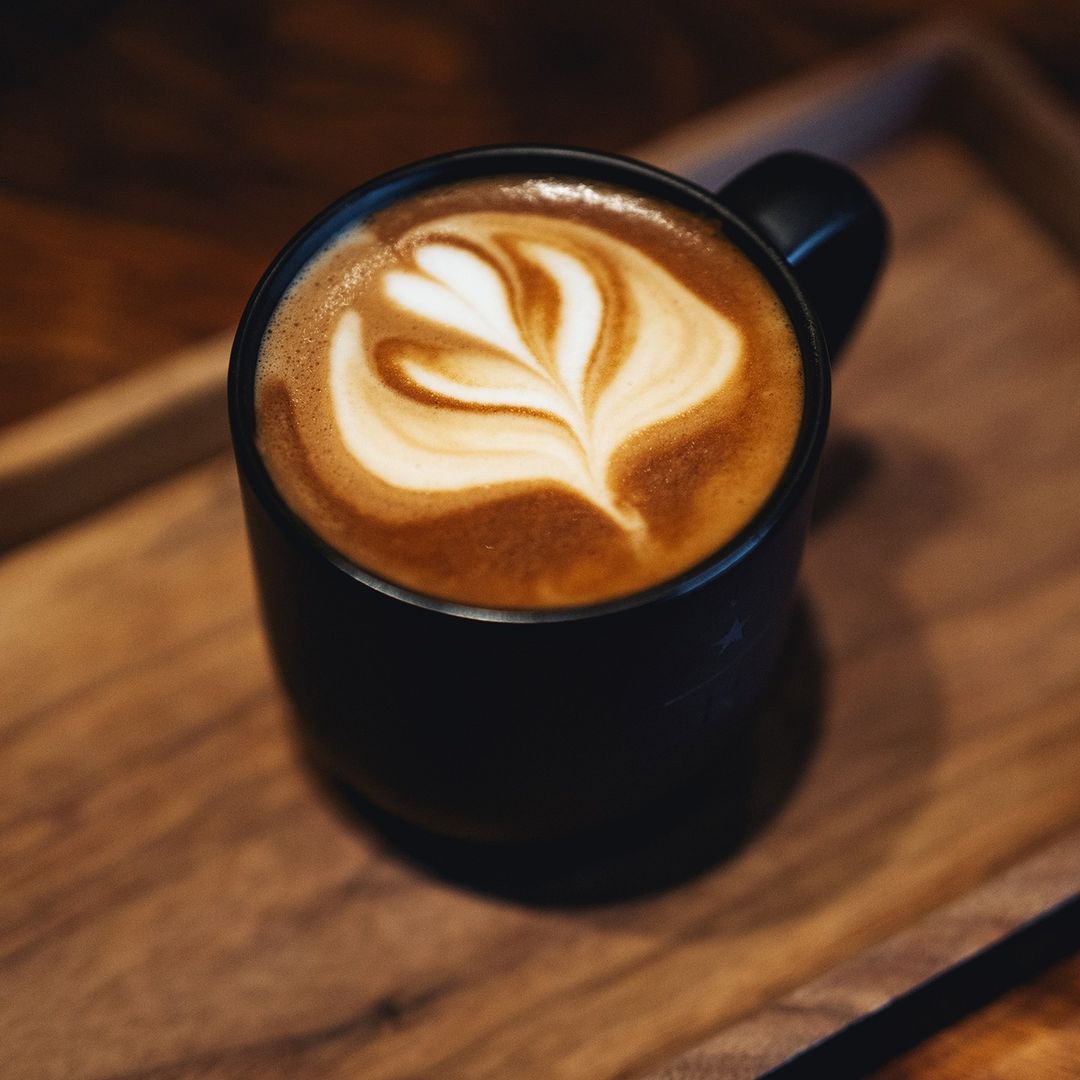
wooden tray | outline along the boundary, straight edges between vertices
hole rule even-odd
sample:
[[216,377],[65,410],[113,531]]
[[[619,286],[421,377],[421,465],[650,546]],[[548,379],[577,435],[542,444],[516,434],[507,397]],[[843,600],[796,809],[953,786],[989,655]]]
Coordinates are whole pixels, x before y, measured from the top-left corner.
[[259,629],[223,415],[224,340],[0,434],[0,731],[5,777],[0,813],[0,1032],[5,1075],[27,1078],[482,1077],[751,1076],[806,1059],[805,1048],[855,1032],[1002,940],[1072,908],[1080,857],[1080,565],[1080,364],[1080,143],[1073,120],[1009,53],[964,26],[925,29],[686,128],[641,153],[713,185],[771,147],[806,146],[853,160],[883,198],[895,225],[895,253],[879,296],[840,371],[818,523],[805,562],[800,632],[782,702],[762,736],[749,802],[759,810],[746,843],[696,876],[652,895],[594,905],[525,904],[453,886],[424,871],[340,811],[297,764]]

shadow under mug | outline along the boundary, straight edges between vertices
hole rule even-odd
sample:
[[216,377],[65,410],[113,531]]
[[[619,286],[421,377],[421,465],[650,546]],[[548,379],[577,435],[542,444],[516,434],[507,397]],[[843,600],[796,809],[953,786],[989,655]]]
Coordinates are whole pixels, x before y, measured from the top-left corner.
[[[349,193],[303,228],[273,261],[244,310],[233,348],[228,389],[231,430],[261,605],[280,679],[293,703],[299,735],[312,758],[380,808],[423,828],[462,839],[513,842],[571,835],[637,814],[701,776],[753,714],[770,678],[786,629],[830,410],[829,354],[839,349],[872,289],[887,244],[884,214],[859,179],[839,165],[802,153],[775,154],[742,173],[716,195],[658,169],[623,157],[563,147],[507,146],[460,151],[395,170]],[[562,177],[619,185],[668,202],[708,220],[752,260],[785,306],[798,340],[804,371],[804,408],[792,458],[767,502],[741,532],[708,559],[673,579],[625,598],[578,608],[531,611],[483,609],[427,597],[381,579],[336,553],[288,508],[275,488],[255,447],[254,377],[262,334],[281,296],[310,258],[345,228],[400,200],[435,187],[474,178],[513,175]]]

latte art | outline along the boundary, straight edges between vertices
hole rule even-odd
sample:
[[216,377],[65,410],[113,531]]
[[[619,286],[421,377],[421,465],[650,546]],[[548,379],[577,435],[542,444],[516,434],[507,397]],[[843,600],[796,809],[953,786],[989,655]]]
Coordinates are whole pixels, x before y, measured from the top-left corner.
[[712,223],[632,191],[569,179],[494,177],[423,191],[343,233],[308,264],[280,301],[261,344],[255,384],[256,443],[276,488],[295,513],[348,560],[388,581],[432,596],[495,608],[546,608],[588,604],[635,592],[682,573],[721,548],[749,522],[777,484],[795,441],[802,411],[802,370],[798,347],[783,307],[753,265]]
[[[372,330],[354,308],[340,314],[331,340],[329,374],[335,420],[346,448],[369,473],[398,489],[434,494],[532,481],[565,484],[630,533],[648,526],[641,515],[608,484],[608,470],[617,449],[640,432],[687,412],[720,390],[735,370],[741,353],[741,335],[727,317],[710,308],[654,260],[624,242],[585,225],[534,215],[490,213],[454,216],[426,224],[412,249],[413,268],[376,274],[372,290],[387,307]],[[633,330],[618,332],[604,325],[616,319]],[[544,308],[545,319],[528,318]],[[420,322],[404,326],[401,316]]]

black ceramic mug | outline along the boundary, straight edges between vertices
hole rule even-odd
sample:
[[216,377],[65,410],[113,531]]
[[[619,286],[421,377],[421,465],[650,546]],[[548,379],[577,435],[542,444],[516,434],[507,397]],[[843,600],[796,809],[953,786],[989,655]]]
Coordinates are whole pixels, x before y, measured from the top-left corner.
[[[772,673],[788,619],[829,412],[829,356],[840,348],[874,283],[887,240],[884,218],[875,200],[853,174],[837,165],[803,153],[776,154],[741,174],[715,196],[682,179],[627,158],[568,148],[525,146],[470,149],[402,168],[355,189],[306,226],[274,260],[247,305],[235,339],[229,377],[230,422],[262,607],[279,675],[293,703],[300,734],[313,758],[382,809],[435,832],[468,839],[512,841],[562,836],[621,819],[678,790],[715,762],[735,732],[752,716]],[[412,593],[355,565],[330,548],[284,504],[256,450],[253,382],[262,335],[279,299],[309,259],[340,232],[400,199],[458,180],[515,174],[556,176],[615,184],[662,199],[714,223],[761,271],[788,312],[802,353],[805,401],[795,448],[775,490],[747,526],[708,559],[673,579],[629,597],[566,610],[510,611],[477,608]]]

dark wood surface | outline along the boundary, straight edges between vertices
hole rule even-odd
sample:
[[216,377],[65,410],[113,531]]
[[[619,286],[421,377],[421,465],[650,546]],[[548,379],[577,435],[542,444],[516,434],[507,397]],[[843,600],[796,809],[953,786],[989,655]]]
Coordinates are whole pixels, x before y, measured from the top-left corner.
[[[1036,979],[1052,993],[1061,987],[1074,961],[1061,959],[1080,947],[1080,830],[1076,830],[878,945],[869,948],[670,1061],[647,1080],[831,1080],[868,1076],[937,1076],[931,1061],[952,1065],[951,1075],[984,1078],[987,1061],[1004,1061],[1009,1039],[986,1040],[965,1059],[966,1041],[952,1033],[987,1030],[982,1016],[1000,1016],[1004,997],[1015,1003],[1003,1009],[1016,1017],[1043,997],[1026,985]],[[1052,1032],[1056,1021],[1070,1038],[1069,1012],[1075,1010],[1075,992],[1060,1010],[1045,1017],[1042,1033]],[[1024,1054],[1034,1066],[1039,1064],[1039,1054],[1030,1045]],[[1049,1073],[1056,1063],[1052,1056],[1044,1059]],[[1028,1015],[1026,1020],[1035,1027],[1039,1018]]]
[[[1003,706],[1037,717],[1039,752],[1019,762],[1004,728],[968,763],[948,724],[936,776],[967,777],[991,759],[1028,807],[1013,817],[989,781],[927,808],[926,832],[895,833],[913,843],[858,886],[826,857],[819,899],[856,888],[855,908],[819,909],[792,943],[797,965],[781,974],[760,937],[765,924],[739,918],[770,857],[793,858],[823,782],[820,775],[779,835],[729,868],[659,900],[558,920],[477,901],[415,874],[334,823],[295,776],[255,632],[227,467],[211,467],[3,564],[4,756],[18,774],[4,807],[4,966],[0,1019],[18,1043],[16,1076],[101,1076],[116,1070],[156,1076],[351,1075],[373,1047],[380,1075],[484,1075],[604,1075],[660,1060],[791,980],[800,980],[989,873],[1080,813],[1069,797],[1076,705],[1066,649],[1075,649],[1075,581],[1038,541],[1003,590],[973,598],[948,580],[964,570],[960,535],[943,537],[902,574],[921,620],[930,581],[944,590],[941,632],[917,639],[915,655],[945,660],[946,686],[918,677],[914,698],[897,683],[901,703],[951,704],[956,657],[1035,665],[1024,689],[995,682]],[[357,179],[405,159],[468,142],[540,137],[622,148],[705,106],[892,25],[920,5],[796,5],[780,14],[748,5],[641,5],[619,26],[599,7],[522,4],[512,17],[493,5],[221,5],[206,9],[106,3],[8,7],[0,14],[5,152],[0,159],[0,220],[15,256],[1,272],[0,421],[19,417],[230,324],[266,260],[297,223]],[[1075,1056],[1077,966],[1069,964],[909,1059],[890,1076],[1068,1076]],[[975,198],[980,213],[965,221],[935,201],[911,209],[897,305],[934,297],[917,285],[934,243],[993,234],[1019,239],[1029,227],[955,147],[929,142],[877,162],[873,176],[901,200],[932,176]],[[1076,5],[971,4],[1028,46],[1059,87],[1077,97]],[[852,628],[871,624],[820,561],[808,580],[830,623],[829,657],[843,663]],[[1044,528],[1042,496],[1071,482],[1051,465],[1062,413],[1046,399],[1050,427],[1028,442],[1029,463],[1044,468],[1032,505],[1006,498],[1004,511]],[[398,958],[374,982],[350,933],[358,925]],[[1042,240],[1030,241],[999,282],[1062,264]],[[472,1023],[493,1044],[439,1057],[455,1026]],[[898,359],[890,334],[909,331],[900,306],[867,348]],[[915,481],[931,504],[950,471],[928,466]],[[758,965],[757,991],[728,983],[741,962]],[[891,403],[866,385],[860,409],[870,421]],[[988,328],[977,350],[1032,333]],[[1007,538],[991,529],[966,539],[992,551]],[[1056,314],[1075,312],[1076,292],[1046,299]],[[963,515],[984,531],[987,491]],[[135,545],[138,566],[118,567],[109,552]],[[1055,626],[1042,651],[1019,634]],[[880,582],[855,558],[868,601]],[[308,868],[312,880],[282,893],[281,881]],[[1059,345],[1075,353],[1076,330],[1066,318]],[[826,771],[845,791],[844,767],[828,756]],[[830,737],[855,736],[855,709]],[[497,958],[488,986],[470,972]],[[1033,768],[1057,790],[1030,788]],[[492,999],[519,996],[524,1015]],[[812,885],[798,858],[793,884]],[[161,801],[163,781],[186,792]]]
[[[386,168],[440,150],[489,141],[539,139],[618,149],[638,144],[684,118],[884,33],[939,6],[927,0],[802,0],[789,4],[679,0],[592,3],[579,0],[454,0],[444,3],[391,0],[225,0],[221,3],[123,2],[119,0],[24,0],[0,7],[0,228],[7,256],[0,264],[0,424],[232,325],[252,285],[275,250],[315,211],[346,189]],[[970,0],[962,6],[1023,45],[1067,94],[1080,99],[1080,5],[1074,0]]]
[[1080,1070],[1080,957],[1071,957],[1038,979],[1013,991],[973,1016],[944,1031],[874,1075],[873,1080],[916,1080],[930,1076],[936,1080],[1036,1080],[1074,1080]]

